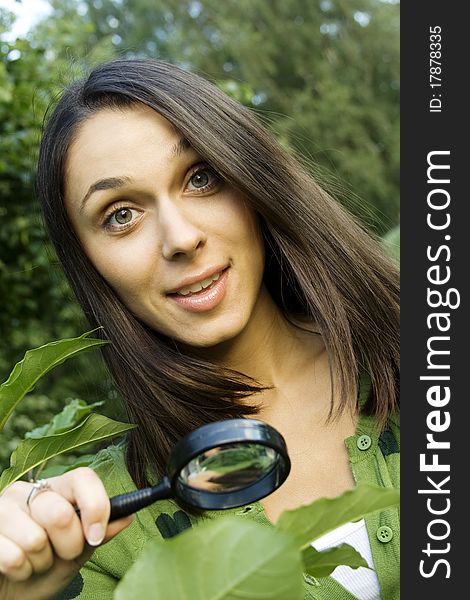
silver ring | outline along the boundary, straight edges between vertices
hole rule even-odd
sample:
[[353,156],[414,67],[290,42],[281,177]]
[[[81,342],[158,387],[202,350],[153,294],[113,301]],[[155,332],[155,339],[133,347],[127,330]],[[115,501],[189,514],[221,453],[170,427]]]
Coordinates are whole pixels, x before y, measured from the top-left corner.
[[47,479],[40,479],[32,483],[32,487],[30,491],[26,501],[26,505],[29,511],[32,511],[30,505],[35,494],[45,491],[50,490],[50,485]]

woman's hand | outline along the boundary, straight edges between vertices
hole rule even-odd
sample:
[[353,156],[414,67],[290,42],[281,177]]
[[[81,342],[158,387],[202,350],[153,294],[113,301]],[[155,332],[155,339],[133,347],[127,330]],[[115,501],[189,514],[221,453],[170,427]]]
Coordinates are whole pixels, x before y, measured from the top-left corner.
[[[0,600],[43,600],[51,598],[71,581],[82,566],[91,556],[95,547],[110,540],[130,523],[133,517],[126,517],[108,524],[110,509],[109,499],[100,478],[90,468],[78,468],[63,475],[47,479],[50,489],[33,491],[28,508],[27,501],[33,485],[26,482],[17,482],[8,487],[0,497]],[[80,519],[74,510],[77,505],[80,509]]]

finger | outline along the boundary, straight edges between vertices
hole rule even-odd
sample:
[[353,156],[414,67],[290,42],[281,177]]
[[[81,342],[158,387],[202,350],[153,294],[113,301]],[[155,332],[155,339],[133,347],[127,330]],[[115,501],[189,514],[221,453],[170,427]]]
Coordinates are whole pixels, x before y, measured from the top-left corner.
[[12,503],[9,518],[7,519],[2,519],[1,534],[16,544],[26,555],[32,566],[34,573],[40,573],[46,571],[53,565],[53,554],[46,531],[28,515]]
[[30,505],[31,516],[46,532],[53,548],[57,556],[66,560],[71,560],[77,558],[83,551],[85,545],[85,541],[81,523],[71,503],[61,495],[53,491],[44,491],[35,496]]
[[16,582],[23,581],[29,578],[33,572],[33,568],[25,553],[23,551],[17,544],[10,539],[0,534],[0,572],[12,581]]
[[31,489],[31,484],[25,481],[17,481],[7,487],[1,495],[2,499],[6,499],[16,501],[20,504],[24,505],[28,494]]
[[69,472],[60,477],[49,479],[49,483],[54,490],[61,494],[71,502],[76,504],[80,510],[80,517],[84,533],[88,543],[93,546],[99,545],[105,537],[110,513],[110,501],[102,482],[92,469],[84,467]]
[[[56,597],[57,593],[66,588],[76,575],[81,567],[90,557],[93,552],[94,548],[87,545],[85,550],[80,556],[73,560],[66,560],[56,557],[54,562],[53,571],[53,577],[48,573],[38,574],[25,581],[12,583],[14,586],[14,593],[12,597],[19,600],[49,600]],[[0,576],[0,599],[4,598],[2,594],[3,590]],[[10,595],[5,595],[6,598],[10,598]]]

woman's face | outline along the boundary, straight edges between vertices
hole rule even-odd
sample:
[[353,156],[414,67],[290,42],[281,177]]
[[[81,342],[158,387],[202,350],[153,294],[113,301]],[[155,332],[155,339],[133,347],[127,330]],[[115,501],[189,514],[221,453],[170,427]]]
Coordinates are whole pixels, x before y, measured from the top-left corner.
[[181,342],[194,346],[207,347],[231,339],[243,331],[253,314],[263,288],[264,247],[255,212],[245,204],[243,195],[223,182],[162,116],[149,108],[143,106],[119,110],[105,109],[97,113],[81,126],[67,156],[65,191],[67,212],[86,253],[97,269],[131,311],[150,327]]

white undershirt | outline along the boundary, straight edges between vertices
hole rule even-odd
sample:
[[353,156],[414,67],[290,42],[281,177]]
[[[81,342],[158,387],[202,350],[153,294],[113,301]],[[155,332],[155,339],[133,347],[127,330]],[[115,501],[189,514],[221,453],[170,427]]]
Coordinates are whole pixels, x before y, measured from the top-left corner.
[[368,564],[370,569],[363,568],[353,569],[347,566],[339,566],[332,572],[331,576],[350,592],[360,600],[380,600],[380,587],[376,573],[365,523],[364,519],[357,522],[350,522],[328,533],[314,541],[311,545],[319,551],[338,546],[343,543],[347,543],[353,547],[361,554]]

